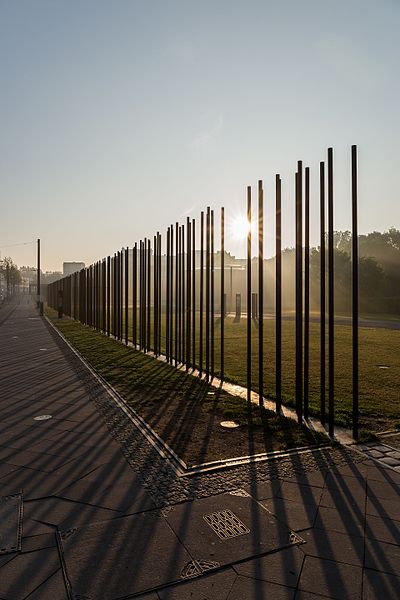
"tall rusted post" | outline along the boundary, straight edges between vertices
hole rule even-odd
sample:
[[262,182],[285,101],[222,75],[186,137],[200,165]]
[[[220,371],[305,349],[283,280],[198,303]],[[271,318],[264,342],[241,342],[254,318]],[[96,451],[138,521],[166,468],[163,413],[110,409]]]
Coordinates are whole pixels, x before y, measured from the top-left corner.
[[192,365],[194,369],[196,366],[196,255],[195,219],[192,220]]
[[351,170],[352,192],[352,375],[353,415],[353,436],[354,440],[358,440],[359,384],[359,370],[358,329],[358,267],[358,213],[357,156],[357,145],[351,146]]
[[206,380],[209,381],[210,371],[210,207],[207,207],[206,222],[206,333]]
[[302,162],[298,160],[298,170],[295,177],[296,185],[295,184],[296,198],[296,411],[299,424],[302,422],[302,373],[303,363],[302,356],[303,344],[302,335],[303,303],[302,266],[303,261],[302,252]]
[[199,374],[202,375],[203,369],[203,310],[204,278],[204,213],[205,212],[201,211],[200,234],[200,274],[199,307]]
[[251,215],[251,187],[247,186],[247,219],[248,223],[247,242],[247,317],[247,400],[250,405],[251,399],[251,361],[252,357],[251,338],[251,324],[252,326],[251,311],[252,275],[251,262],[251,224],[252,220]]
[[325,425],[326,419],[326,342],[326,259],[325,236],[325,163],[320,161],[320,419],[322,424]]
[[329,410],[328,420],[329,434],[332,438],[334,434],[334,224],[333,201],[333,149],[328,147],[328,254],[329,264],[328,279],[329,283],[328,296],[328,327],[329,325],[328,339],[329,375],[328,373],[329,385],[328,412]]
[[166,245],[166,283],[165,281],[166,289],[166,319],[165,323],[166,339],[166,359],[168,363],[170,360],[170,227],[167,228]]
[[305,209],[304,250],[304,418],[308,420],[309,414],[309,333],[310,311],[310,301],[309,297],[310,293],[310,248],[309,235],[310,225],[309,221],[310,193],[310,174],[309,167],[305,167]]
[[185,363],[185,344],[186,338],[185,331],[186,333],[185,310],[186,305],[185,290],[185,284],[186,286],[185,277],[185,227],[182,223],[181,230],[181,291],[181,360],[182,364]]
[[125,251],[125,291],[125,331],[125,343],[128,344],[128,336],[129,314],[129,257],[129,248],[127,247]]
[[186,298],[186,371],[190,366],[191,340],[191,223],[189,217],[187,217],[187,247],[186,262],[187,266],[186,277],[186,291],[187,289]]
[[258,295],[259,307],[258,314],[259,312],[258,345],[258,372],[259,402],[259,406],[263,408],[263,390],[264,386],[263,377],[264,355],[264,341],[263,337],[264,325],[264,244],[263,201],[263,187],[261,179],[258,183],[258,241],[259,245],[258,268],[258,285],[259,291]]
[[132,284],[132,340],[134,348],[136,348],[137,342],[137,243],[136,241],[133,250],[133,261]]
[[41,254],[40,243],[40,239],[37,239],[37,291],[37,308],[41,307],[40,306],[41,296]]
[[225,235],[224,212],[224,207],[221,207],[221,279],[220,283],[221,287],[221,297],[220,301],[221,307],[221,328],[220,351],[220,373],[221,383],[224,379],[224,353],[225,311],[226,310],[225,303]]
[[179,325],[178,321],[179,313],[179,226],[176,221],[175,230],[175,366],[177,366],[179,359],[178,355],[179,347],[178,343]]
[[151,347],[151,246],[150,239],[148,239],[147,258],[148,262],[147,263],[147,351],[150,351]]
[[211,210],[210,217],[210,224],[211,228],[210,233],[210,280],[210,319],[211,323],[210,348],[210,366],[211,378],[213,378],[215,373],[215,328],[215,296],[214,292],[215,280],[214,257],[214,212],[215,211]]
[[154,235],[153,242],[154,247],[153,258],[153,349],[156,356],[158,355],[157,345],[158,335],[158,285],[157,287],[158,279],[157,269],[158,267],[158,235]]
[[276,370],[275,377],[276,381],[275,385],[276,391],[276,412],[281,413],[282,397],[282,311],[282,266],[281,243],[281,179],[279,174],[277,174],[275,180],[276,206],[276,225],[276,254],[275,275],[276,279],[275,316],[276,338],[276,347],[275,352]]

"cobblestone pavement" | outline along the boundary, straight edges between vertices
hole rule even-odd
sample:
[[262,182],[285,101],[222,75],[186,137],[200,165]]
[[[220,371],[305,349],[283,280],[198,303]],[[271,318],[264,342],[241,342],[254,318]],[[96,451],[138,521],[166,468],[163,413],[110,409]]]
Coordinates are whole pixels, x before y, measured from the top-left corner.
[[321,598],[399,598],[400,581],[400,474],[348,449],[338,447],[194,477],[176,477],[167,460],[162,458],[116,405],[108,393],[44,320],[40,318],[24,297],[0,328],[0,599],[107,600],[137,597],[153,600],[176,599],[221,600],[274,598],[316,599]]

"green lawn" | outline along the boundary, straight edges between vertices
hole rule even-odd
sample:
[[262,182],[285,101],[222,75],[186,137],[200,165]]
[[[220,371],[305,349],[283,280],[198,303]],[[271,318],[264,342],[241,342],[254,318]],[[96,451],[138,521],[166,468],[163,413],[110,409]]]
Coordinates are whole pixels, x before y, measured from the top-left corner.
[[[47,314],[56,326],[72,344],[88,361],[158,433],[184,460],[190,464],[274,450],[283,450],[294,447],[330,443],[324,434],[314,432],[290,419],[277,415],[271,411],[260,411],[258,405],[252,405],[250,411],[246,400],[219,388],[214,388],[207,382],[157,360],[68,318],[58,320],[54,311],[47,310]],[[231,434],[220,428],[220,421],[234,419],[241,426]]]
[[[360,327],[359,333],[360,371],[360,385],[359,402],[361,427],[375,432],[400,425],[400,331],[380,328],[372,328]],[[337,424],[351,427],[352,401],[352,363],[351,328],[347,325],[335,325],[335,419]],[[226,317],[225,322],[225,379],[246,386],[246,318],[237,323],[232,317]],[[286,404],[294,406],[295,372],[295,321],[285,319],[282,324],[282,389],[283,399]],[[309,401],[311,414],[319,415],[320,407],[320,328],[318,323],[310,323],[310,356]],[[275,399],[275,325],[272,318],[264,321],[264,395]],[[258,381],[258,329],[253,322],[252,327],[252,388],[257,391]],[[220,370],[220,321],[215,319],[215,372],[218,377]],[[199,324],[197,319],[196,330],[197,342],[196,346],[197,360],[199,348]],[[162,351],[164,351],[164,343],[165,327],[162,329]],[[326,369],[326,379],[328,382],[328,363]],[[131,339],[131,322],[129,322],[129,330]],[[380,366],[390,367],[382,370]]]

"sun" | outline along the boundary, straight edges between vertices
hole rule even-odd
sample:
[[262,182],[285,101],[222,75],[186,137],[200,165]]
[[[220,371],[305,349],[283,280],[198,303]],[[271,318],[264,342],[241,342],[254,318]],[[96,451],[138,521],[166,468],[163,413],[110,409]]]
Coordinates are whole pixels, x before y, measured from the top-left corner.
[[246,239],[248,234],[250,230],[250,224],[248,220],[245,216],[238,216],[234,218],[231,224],[231,231],[233,239],[239,240]]

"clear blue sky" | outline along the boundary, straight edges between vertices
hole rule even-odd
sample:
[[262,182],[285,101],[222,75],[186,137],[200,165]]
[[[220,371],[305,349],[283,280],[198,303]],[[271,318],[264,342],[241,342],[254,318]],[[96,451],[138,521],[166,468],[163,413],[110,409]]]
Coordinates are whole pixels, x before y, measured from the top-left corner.
[[[283,176],[284,244],[293,244],[293,170],[300,157],[315,173],[328,145],[335,146],[336,186],[335,228],[344,230],[350,226],[349,181],[349,155],[351,143],[359,144],[360,170],[360,231],[400,226],[399,156],[400,56],[400,3],[396,0],[277,1],[140,0],[0,0],[0,183],[1,205],[0,247],[2,256],[11,254],[18,264],[35,264],[34,245],[2,248],[7,244],[42,238],[44,269],[59,269],[63,260],[83,260],[86,264],[158,230],[164,232],[167,224],[189,214],[196,217],[203,206],[226,207],[227,221],[245,207],[245,187],[265,179],[268,221],[272,220],[274,174],[279,171]],[[267,224],[267,254],[272,253],[273,227]],[[316,241],[318,212],[315,208],[311,237]],[[231,242],[229,247],[239,255],[244,245]],[[313,178],[313,194],[318,189]]]

